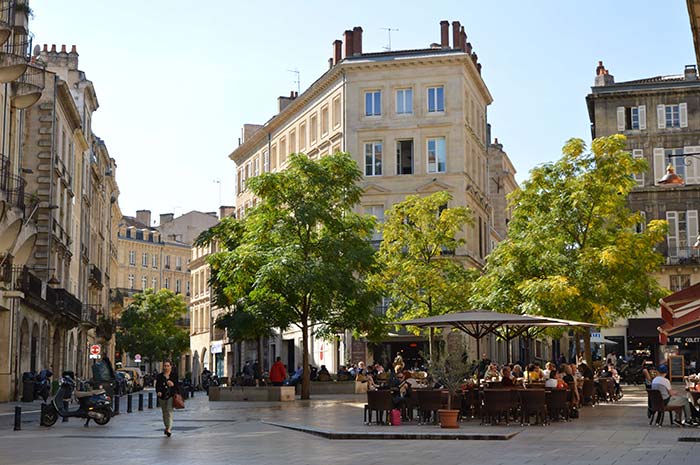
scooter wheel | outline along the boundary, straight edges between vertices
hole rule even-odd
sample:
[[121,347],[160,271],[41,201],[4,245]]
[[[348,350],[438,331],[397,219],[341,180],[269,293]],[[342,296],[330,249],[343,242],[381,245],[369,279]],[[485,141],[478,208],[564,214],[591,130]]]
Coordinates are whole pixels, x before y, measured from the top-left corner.
[[58,418],[58,413],[54,408],[50,407],[43,412],[41,421],[43,425],[48,427],[53,426],[56,422]]
[[105,425],[110,421],[112,414],[111,410],[110,410],[106,408],[105,409],[101,409],[97,412],[102,414],[102,418],[94,418],[95,423],[101,426]]

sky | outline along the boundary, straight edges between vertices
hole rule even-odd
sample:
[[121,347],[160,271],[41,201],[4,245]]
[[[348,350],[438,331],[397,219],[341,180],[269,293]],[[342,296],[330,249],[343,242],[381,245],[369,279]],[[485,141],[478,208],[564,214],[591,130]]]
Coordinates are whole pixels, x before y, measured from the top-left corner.
[[100,106],[94,116],[93,131],[104,140],[117,165],[120,207],[124,215],[135,215],[136,209],[150,209],[155,219],[161,213],[182,214],[192,210],[215,211],[219,205],[234,205],[234,167],[228,156],[237,146],[243,123],[264,123],[277,112],[277,97],[297,88],[295,69],[299,71],[302,92],[327,69],[333,41],[354,26],[363,26],[363,52],[380,51],[388,45],[389,33],[383,28],[391,28],[391,49],[423,48],[440,40],[439,20],[460,20],[483,66],[482,75],[494,99],[487,112],[493,136],[499,139],[513,162],[520,183],[534,166],[557,159],[566,140],[575,136],[590,142],[590,125],[585,102],[600,59],[618,82],[660,75],[682,74],[684,66],[696,62],[685,0],[556,0],[440,1],[340,1],[142,0],[135,2],[104,0],[30,0],[35,18],[29,23],[36,44],[77,45],[81,69],[94,84]]

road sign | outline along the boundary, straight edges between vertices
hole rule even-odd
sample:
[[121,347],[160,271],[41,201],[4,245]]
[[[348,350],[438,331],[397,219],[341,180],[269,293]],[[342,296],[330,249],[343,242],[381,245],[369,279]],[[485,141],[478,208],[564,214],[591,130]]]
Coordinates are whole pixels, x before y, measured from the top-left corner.
[[89,358],[92,359],[98,359],[100,358],[101,346],[98,344],[95,344],[91,345],[89,350],[90,354]]
[[139,363],[141,363],[141,356],[140,354],[136,354],[134,357],[134,362]]

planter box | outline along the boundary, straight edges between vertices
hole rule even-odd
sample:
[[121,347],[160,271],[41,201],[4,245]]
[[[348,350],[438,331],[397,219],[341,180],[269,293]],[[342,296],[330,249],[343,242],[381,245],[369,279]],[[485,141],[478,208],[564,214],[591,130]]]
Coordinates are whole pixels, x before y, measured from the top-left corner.
[[272,401],[285,402],[295,400],[295,395],[294,388],[290,386],[271,386],[267,387],[209,387],[209,401]]
[[[333,381],[325,382],[312,381],[310,384],[310,395],[329,395],[365,393],[367,390],[367,383],[359,383],[355,381],[345,381],[337,382]],[[301,395],[301,384],[296,385],[296,394]]]

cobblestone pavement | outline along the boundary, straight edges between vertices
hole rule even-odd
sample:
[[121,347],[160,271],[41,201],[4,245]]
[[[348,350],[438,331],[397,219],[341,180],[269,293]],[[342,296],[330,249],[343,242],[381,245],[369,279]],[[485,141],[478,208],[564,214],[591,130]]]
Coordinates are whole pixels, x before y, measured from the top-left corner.
[[[172,438],[163,437],[160,413],[157,409],[118,415],[105,427],[93,425],[86,429],[79,420],[56,424],[53,428],[41,428],[36,420],[26,419],[21,430],[16,432],[3,424],[0,430],[0,464],[72,464],[85,462],[143,464],[250,464],[412,464],[480,464],[484,465],[544,463],[638,465],[697,465],[700,455],[700,442],[678,442],[679,437],[700,437],[700,429],[649,427],[646,415],[646,399],[643,391],[628,389],[621,403],[582,409],[581,418],[569,423],[554,423],[548,426],[480,426],[477,421],[463,422],[462,431],[519,431],[518,435],[507,441],[331,440],[262,423],[265,420],[352,431],[390,429],[394,427],[362,425],[363,396],[325,396],[314,400],[285,403],[250,402],[209,402],[201,395],[189,401],[186,410],[176,412]],[[433,431],[437,426],[404,426]]]

